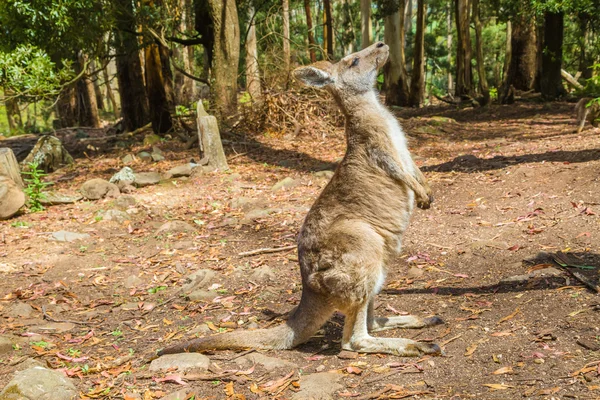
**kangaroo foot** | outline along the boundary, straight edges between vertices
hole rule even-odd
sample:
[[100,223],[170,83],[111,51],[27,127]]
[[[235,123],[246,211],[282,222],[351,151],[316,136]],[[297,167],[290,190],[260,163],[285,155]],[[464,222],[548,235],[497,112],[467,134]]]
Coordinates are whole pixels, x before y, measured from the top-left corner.
[[383,353],[406,357],[419,357],[425,355],[442,355],[442,350],[437,344],[413,341],[415,340],[396,338],[380,338],[368,336],[343,344],[342,348],[346,350],[365,353]]
[[398,328],[404,328],[417,329],[439,325],[445,323],[440,317],[436,316],[427,318],[423,318],[411,315],[407,316],[398,316],[374,318],[369,328],[369,332],[374,332]]

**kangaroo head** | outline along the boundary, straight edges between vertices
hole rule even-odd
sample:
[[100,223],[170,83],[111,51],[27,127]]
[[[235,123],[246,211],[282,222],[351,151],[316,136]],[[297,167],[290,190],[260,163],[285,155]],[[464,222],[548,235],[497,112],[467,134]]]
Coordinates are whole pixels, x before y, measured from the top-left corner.
[[389,47],[382,42],[378,42],[358,52],[349,55],[343,58],[338,62],[334,64],[327,61],[321,61],[308,66],[300,67],[293,71],[294,77],[303,83],[309,86],[324,88],[331,92],[335,97],[340,98],[359,95],[373,90],[378,69],[382,67],[388,59],[389,51]]

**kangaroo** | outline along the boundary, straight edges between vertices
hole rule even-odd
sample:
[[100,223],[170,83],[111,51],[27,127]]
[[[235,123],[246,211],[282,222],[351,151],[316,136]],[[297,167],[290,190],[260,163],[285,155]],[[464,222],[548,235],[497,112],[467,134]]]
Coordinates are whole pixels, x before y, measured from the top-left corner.
[[415,198],[419,207],[428,208],[432,200],[431,191],[423,175],[414,163],[407,148],[404,134],[397,120],[378,100],[374,85],[378,70],[387,60],[389,52],[388,46],[380,42],[348,56],[335,64],[325,61],[298,68],[293,73],[295,78],[307,85],[329,90],[346,117],[347,152],[333,176],[308,213],[298,236],[298,255],[303,286],[300,303],[285,323],[274,328],[234,332],[199,338],[161,350],[158,354],[225,349],[290,349],[307,341],[338,310],[346,315],[341,347],[346,350],[367,353],[386,353],[401,356],[417,356],[442,353],[438,345],[400,338],[383,338],[371,336],[371,332],[395,328],[422,328],[444,323],[439,317],[396,316],[378,318],[374,316],[374,299],[384,284],[387,265],[400,250],[402,236],[408,224]]
[[594,127],[598,126],[596,121],[600,116],[600,104],[594,101],[588,108],[588,103],[594,99],[587,97],[580,99],[575,108],[577,115],[578,130],[577,133],[581,133],[584,127],[586,120],[589,121]]

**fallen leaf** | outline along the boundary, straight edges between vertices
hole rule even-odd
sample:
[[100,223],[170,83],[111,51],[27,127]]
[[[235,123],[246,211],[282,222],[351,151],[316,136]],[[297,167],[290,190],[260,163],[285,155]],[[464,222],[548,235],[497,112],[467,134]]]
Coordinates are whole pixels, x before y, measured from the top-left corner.
[[507,249],[507,250],[512,251],[516,251],[521,248],[520,247],[518,244],[516,244],[512,246]]
[[475,343],[468,347],[464,355],[468,357],[469,357],[474,353],[478,346],[478,345],[479,344]]
[[233,386],[233,380],[225,385],[224,390],[227,396],[230,397],[234,395],[235,394]]
[[520,313],[520,309],[519,308],[515,308],[517,309],[511,314],[503,318],[498,321],[498,324],[505,322],[513,318],[519,313]]
[[535,395],[539,396],[550,395],[556,393],[562,389],[559,387],[553,387],[555,388],[542,389],[538,389],[535,393]]
[[348,373],[353,374],[359,375],[363,372],[362,371],[360,368],[351,366],[349,366],[345,369]]
[[482,385],[491,388],[489,389],[496,390],[505,390],[510,388],[514,388],[514,386],[503,384],[484,384]]
[[508,331],[503,331],[501,332],[496,332],[492,334],[491,335],[491,336],[496,337],[500,337],[509,336],[513,335],[513,333]]
[[169,382],[176,383],[182,385],[188,385],[187,383],[182,380],[181,376],[177,375],[169,375],[162,378],[154,378],[154,381],[158,383],[163,382]]
[[498,369],[491,374],[495,375],[510,374],[511,374],[514,372],[512,367],[510,366],[506,366],[508,367],[503,367],[499,369]]

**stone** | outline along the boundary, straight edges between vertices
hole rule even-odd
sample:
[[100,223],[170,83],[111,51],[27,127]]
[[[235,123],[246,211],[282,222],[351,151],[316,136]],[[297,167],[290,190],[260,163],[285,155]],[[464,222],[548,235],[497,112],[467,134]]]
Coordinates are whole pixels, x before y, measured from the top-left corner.
[[186,277],[185,285],[181,288],[185,293],[189,293],[195,290],[200,288],[207,287],[207,284],[211,282],[216,275],[214,271],[209,269],[201,269]]
[[408,269],[407,276],[410,279],[414,279],[422,277],[424,274],[424,273],[423,269],[416,267],[411,267]]
[[122,195],[115,199],[115,200],[113,204],[117,208],[124,210],[136,205],[137,201],[136,200],[133,196],[126,195]]
[[341,374],[330,372],[326,372],[324,373],[316,373],[301,376],[299,384],[300,384],[300,390],[291,397],[292,400],[327,400],[337,398],[336,392],[343,389],[343,387],[339,382],[343,375]]
[[161,142],[161,137],[157,135],[152,133],[153,134],[149,134],[145,135],[143,142],[144,146],[152,146]]
[[123,223],[124,221],[129,220],[129,215],[121,210],[117,210],[111,209],[112,210],[107,210],[102,216],[104,221],[114,221],[119,223]]
[[232,200],[230,206],[235,209],[242,209],[245,213],[255,207],[264,205],[264,201],[259,200],[245,197],[241,196],[236,198]]
[[198,289],[193,291],[187,295],[188,299],[191,301],[211,301],[217,297],[218,295],[216,292],[202,289]]
[[107,197],[117,197],[120,193],[119,188],[115,185],[103,179],[97,178],[86,181],[81,187],[80,191],[83,196],[84,197],[89,200],[96,200],[101,199]]
[[263,354],[256,352],[254,352],[239,358],[234,361],[240,366],[250,364],[259,364],[263,366],[267,371],[283,370],[287,370],[294,369],[297,367],[294,363],[274,357],[270,357]]
[[188,177],[192,174],[192,170],[199,165],[191,163],[187,163],[189,164],[185,164],[177,166],[171,169],[165,173],[165,178],[167,179],[181,177]]
[[0,394],[0,400],[71,400],[77,397],[78,392],[72,382],[61,373],[39,366],[35,366],[24,370],[17,372],[11,380]]
[[0,176],[0,220],[7,219],[16,214],[25,203],[26,198],[24,193],[11,178]]
[[61,141],[57,137],[49,135],[42,135],[27,157],[22,161],[22,165],[24,165],[24,170],[28,170],[28,164],[32,163],[36,163],[40,169],[47,173],[55,171],[65,165],[73,164],[73,159],[66,149],[63,146]]
[[175,392],[170,393],[163,397],[161,397],[161,400],[186,400],[191,397],[189,396],[193,394],[194,394],[194,389],[190,388],[185,388],[179,390]]
[[67,322],[57,322],[55,323],[50,323],[42,325],[36,326],[35,329],[42,332],[47,333],[62,333],[67,332],[74,329],[76,326],[75,324]]
[[55,240],[57,241],[64,242],[72,242],[77,240],[81,240],[89,238],[91,236],[88,234],[83,234],[74,232],[64,231],[56,231],[58,232],[53,232],[51,237]]
[[1,358],[5,355],[12,352],[14,350],[13,345],[15,344],[12,339],[6,336],[0,336],[0,358]]
[[156,172],[142,172],[137,174],[136,172],[134,182],[135,186],[139,187],[143,187],[157,184],[160,182],[161,178],[160,174]]
[[141,160],[145,162],[151,162],[152,160],[152,155],[149,153],[144,151],[139,153],[138,152],[137,157]]
[[8,308],[7,316],[15,318],[28,318],[32,316],[33,312],[33,308],[29,304],[21,302],[15,302],[12,306]]
[[133,170],[129,167],[125,167],[120,170],[120,171],[116,173],[110,178],[109,183],[116,184],[118,185],[119,183],[126,184],[131,184],[134,182],[135,178],[135,174]]
[[128,288],[132,288],[140,286],[143,284],[143,280],[136,275],[130,275],[125,279],[123,283],[124,287]]
[[43,192],[44,197],[40,198],[40,203],[44,205],[53,205],[68,204],[72,204],[84,198],[81,194],[70,195],[66,195],[58,193],[50,192]]
[[18,269],[15,263],[0,263],[0,273],[9,273],[16,272]]
[[294,187],[298,185],[298,182],[294,180],[294,179],[290,177],[287,177],[282,180],[281,180],[274,185],[272,186],[271,190],[274,191],[278,191],[284,189],[289,189]]
[[255,209],[251,210],[247,213],[242,221],[242,224],[250,224],[254,221],[258,219],[267,218],[270,214],[279,212],[282,210],[275,208],[267,208],[265,209]]
[[175,221],[170,221],[160,226],[155,234],[159,234],[169,232],[191,232],[196,231],[195,227],[183,221],[173,220]]
[[176,369],[178,373],[184,373],[192,369],[197,370],[207,370],[210,364],[210,360],[208,357],[198,353],[181,353],[179,354],[172,354],[164,355],[152,361],[149,368],[150,371],[166,371]]
[[277,277],[273,271],[270,267],[266,265],[263,265],[253,270],[251,276],[253,280],[262,281],[269,280],[273,280]]
[[158,154],[153,152],[151,155],[153,161],[157,162],[165,160],[165,158],[162,154]]
[[132,155],[132,154],[128,154],[121,159],[121,160],[125,165],[133,163],[135,160],[135,156]]
[[192,170],[190,177],[191,178],[196,178],[203,175],[207,172],[202,166],[195,166]]
[[314,173],[315,177],[322,178],[329,180],[334,176],[334,171],[328,170],[322,170],[324,171],[319,171]]

